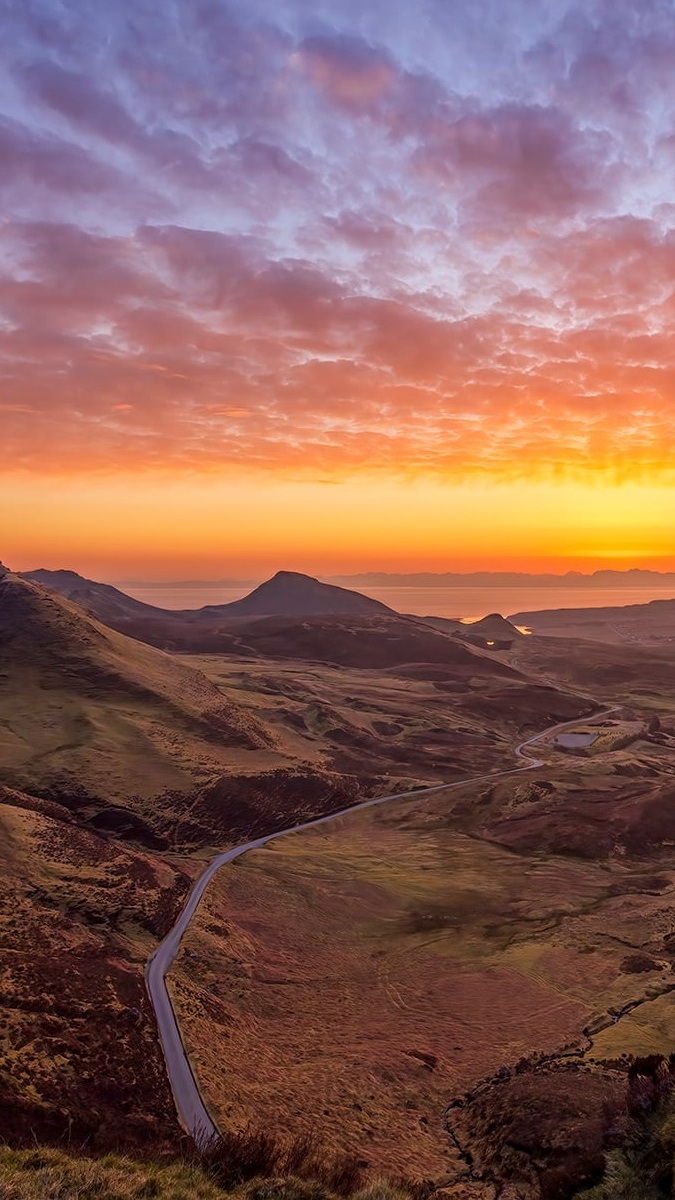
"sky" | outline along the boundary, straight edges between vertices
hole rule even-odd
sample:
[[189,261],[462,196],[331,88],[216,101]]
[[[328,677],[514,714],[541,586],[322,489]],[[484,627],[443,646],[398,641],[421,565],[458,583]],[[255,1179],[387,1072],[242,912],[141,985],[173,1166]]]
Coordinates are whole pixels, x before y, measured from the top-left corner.
[[70,567],[106,578],[205,578],[293,569],[319,573],[362,570],[585,569],[614,565],[675,568],[675,6],[672,0],[212,0],[4,0],[0,23],[0,557],[15,568]]

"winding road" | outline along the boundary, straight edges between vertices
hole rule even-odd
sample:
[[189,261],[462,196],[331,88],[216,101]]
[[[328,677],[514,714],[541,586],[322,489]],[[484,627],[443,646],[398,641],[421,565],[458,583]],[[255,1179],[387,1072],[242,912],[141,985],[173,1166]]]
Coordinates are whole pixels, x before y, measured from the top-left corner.
[[452,782],[375,798],[245,843],[220,854],[213,860],[195,883],[179,918],[148,961],[145,974],[147,991],[154,1010],[169,1080],[180,1122],[199,1146],[218,1136],[218,1130],[206,1108],[185,1047],[167,986],[166,977],[175,959],[182,939],[209,883],[219,869],[247,852],[261,848],[278,838],[319,826],[353,812],[396,800],[404,800],[525,772],[542,766],[544,762],[527,753],[527,748],[558,731],[605,716],[614,708],[600,710],[588,718],[580,718],[556,724],[520,743],[514,749],[515,756],[525,761],[526,765],[467,777]]

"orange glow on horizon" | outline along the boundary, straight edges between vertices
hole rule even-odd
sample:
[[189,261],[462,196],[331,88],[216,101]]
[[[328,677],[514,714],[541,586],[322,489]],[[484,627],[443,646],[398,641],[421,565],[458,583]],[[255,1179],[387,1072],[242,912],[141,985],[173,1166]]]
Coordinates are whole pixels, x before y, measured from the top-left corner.
[[282,566],[319,574],[383,571],[506,569],[559,571],[617,565],[675,566],[675,359],[675,207],[672,194],[672,22],[667,3],[487,5],[477,20],[475,0],[419,6],[325,2],[318,24],[307,4],[166,4],[128,21],[127,5],[40,0],[49,20],[36,20],[33,4],[13,4],[3,48],[9,85],[0,94],[3,205],[0,226],[0,320],[1,556],[14,566],[69,566],[101,578],[260,577]]
[[63,477],[58,480],[7,474],[0,484],[0,507],[14,517],[2,540],[2,559],[16,570],[65,567],[103,579],[260,578],[280,568],[324,575],[373,571],[406,572],[468,572],[480,570],[564,573],[568,570],[629,569],[675,570],[675,542],[670,515],[671,492],[667,483],[568,480],[495,482],[485,478],[456,482],[427,478],[411,480],[366,476],[328,483],[279,479],[249,472],[238,477],[145,475],[130,477]]

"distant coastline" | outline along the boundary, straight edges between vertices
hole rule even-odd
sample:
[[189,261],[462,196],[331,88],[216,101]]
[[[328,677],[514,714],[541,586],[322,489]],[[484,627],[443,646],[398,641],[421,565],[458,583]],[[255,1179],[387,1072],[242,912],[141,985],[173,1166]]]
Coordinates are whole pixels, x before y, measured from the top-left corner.
[[[317,575],[322,581],[356,589],[367,586],[378,587],[552,587],[556,588],[589,587],[675,587],[675,572],[662,572],[637,568],[622,570],[597,570],[588,574],[576,571],[569,571],[561,574],[547,573],[500,572],[438,573],[425,572],[413,573],[370,572],[341,575]],[[258,577],[241,579],[231,578],[150,581],[143,579],[112,579],[104,581],[124,590],[133,587],[148,589],[174,589],[208,588],[244,589],[258,586],[267,577],[262,574]]]
[[622,570],[598,570],[590,574],[574,571],[558,574],[547,573],[537,574],[514,572],[432,573],[369,573],[333,576],[326,581],[349,587],[357,588],[366,586],[381,587],[548,587],[561,588],[582,587],[628,587],[651,586],[664,587],[675,586],[675,572],[662,572],[637,568]]
[[[620,607],[654,600],[675,598],[675,575],[657,575],[654,579],[636,582],[631,575],[622,583],[573,584],[563,577],[554,577],[557,582],[542,582],[536,577],[523,577],[517,582],[475,582],[469,577],[460,577],[461,583],[436,582],[422,585],[412,583],[381,585],[373,583],[341,583],[384,603],[398,612],[421,616],[438,616],[459,619],[479,619],[494,611],[506,616],[513,613],[592,607]],[[205,605],[228,603],[239,599],[250,591],[252,585],[212,582],[186,584],[176,583],[122,584],[121,589],[138,600],[168,609],[200,608]]]

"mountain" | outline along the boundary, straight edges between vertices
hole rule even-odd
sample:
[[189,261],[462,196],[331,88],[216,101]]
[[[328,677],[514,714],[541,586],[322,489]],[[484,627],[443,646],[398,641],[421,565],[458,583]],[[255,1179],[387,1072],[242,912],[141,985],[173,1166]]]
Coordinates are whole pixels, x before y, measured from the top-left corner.
[[393,613],[392,609],[380,602],[348,589],[324,583],[310,576],[294,572],[280,571],[240,600],[220,605],[211,605],[193,610],[167,610],[136,600],[113,586],[84,578],[75,572],[64,570],[53,571],[42,569],[23,573],[22,578],[39,584],[75,602],[101,621],[115,628],[125,628],[127,623],[138,621],[205,624],[232,618],[255,616],[356,615]]
[[269,580],[260,585],[246,597],[223,606],[208,606],[198,611],[200,616],[205,618],[212,614],[231,617],[248,616],[315,616],[328,614],[338,616],[377,614],[393,614],[393,610],[382,603],[351,590],[330,584],[323,583],[313,577],[295,572],[279,571]]
[[193,610],[166,610],[135,600],[113,586],[85,579],[74,572],[41,570],[25,573],[22,577],[76,603],[101,622],[136,639],[168,651],[204,653],[231,653],[233,649],[232,631],[244,620],[251,618],[275,617],[284,619],[323,616],[345,617],[372,616],[396,616],[393,610],[378,601],[349,590],[320,582],[315,578],[298,573],[281,571],[240,600],[221,605],[211,605]]

